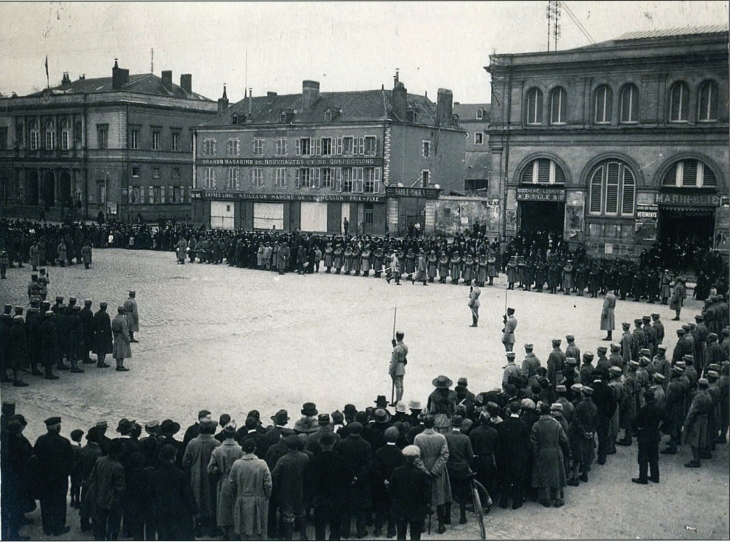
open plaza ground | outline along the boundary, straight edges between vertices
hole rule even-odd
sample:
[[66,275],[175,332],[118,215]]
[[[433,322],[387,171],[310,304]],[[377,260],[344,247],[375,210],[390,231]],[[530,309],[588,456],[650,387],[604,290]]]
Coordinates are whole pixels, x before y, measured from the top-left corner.
[[[332,412],[352,402],[361,410],[373,405],[377,395],[392,395],[388,372],[394,312],[397,306],[397,329],[404,331],[409,350],[404,399],[426,402],[435,376],[468,377],[470,390],[477,393],[500,387],[505,357],[500,333],[505,304],[516,309],[518,363],[522,363],[523,343],[534,342],[536,354],[545,365],[553,338],[573,334],[581,351],[594,351],[601,343],[600,316],[603,299],[505,290],[504,276],[482,290],[480,327],[472,329],[467,287],[437,284],[389,284],[383,279],[319,274],[303,276],[233,268],[226,265],[194,264],[176,265],[173,253],[111,249],[95,251],[91,269],[50,267],[49,299],[60,296],[92,299],[95,312],[100,301],[107,301],[112,317],[131,289],[136,290],[140,317],[139,344],[132,344],[133,357],[125,362],[127,374],[86,364],[84,374],[61,373],[57,382],[27,375],[28,388],[2,387],[2,400],[13,400],[29,421],[25,434],[32,442],[45,431],[43,419],[56,414],[63,417],[62,435],[76,428],[88,429],[100,418],[108,419],[111,433],[122,417],[143,421],[170,418],[186,427],[195,421],[198,410],[209,409],[216,418],[226,411],[242,426],[248,411],[258,409],[265,424],[280,407],[288,410],[294,423],[304,402],[316,402],[319,412]],[[487,517],[489,539],[702,539],[730,537],[728,445],[719,445],[713,459],[698,469],[683,468],[691,453],[687,446],[676,456],[660,456],[661,484],[638,486],[629,480],[638,473],[635,446],[619,449],[604,466],[593,465],[589,484],[566,488],[566,507],[550,510],[530,501],[518,511],[494,509]],[[670,321],[675,314],[664,305],[617,301],[616,323],[656,312],[661,314],[671,352],[679,325],[693,320],[701,305],[689,298],[680,322]],[[8,279],[0,282],[0,302],[28,306],[27,288],[31,267],[8,270]],[[424,535],[434,539],[478,539],[476,523],[471,515],[467,525],[454,525],[443,535]],[[78,531],[78,518],[70,511],[71,532],[60,539],[89,538]],[[38,511],[35,524],[24,531],[35,539],[43,539]]]

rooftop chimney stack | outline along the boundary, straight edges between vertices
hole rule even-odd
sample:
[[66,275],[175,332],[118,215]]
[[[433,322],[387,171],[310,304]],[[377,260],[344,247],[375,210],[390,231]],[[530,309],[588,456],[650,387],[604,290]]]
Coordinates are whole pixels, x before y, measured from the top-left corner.
[[319,97],[320,83],[315,81],[305,80],[303,81],[302,96],[302,110],[306,111],[310,110],[315,103]]
[[188,94],[192,94],[192,74],[182,74],[180,77],[180,87]]
[[451,90],[440,88],[439,87],[437,97],[436,120],[438,126],[451,126],[453,123],[453,94]]
[[64,88],[70,86],[71,82],[69,75],[69,72],[63,72],[63,76],[62,80],[61,85]]
[[227,97],[227,93],[225,83],[222,97],[218,100],[218,112],[221,112],[227,109],[229,104],[229,101]]
[[112,88],[115,90],[121,89],[124,85],[128,83],[129,79],[129,70],[125,69],[119,68],[117,59],[115,59],[115,63],[113,68],[112,79]]
[[162,83],[164,88],[169,91],[171,92],[173,88],[172,85],[172,71],[167,71],[167,70],[161,72]]
[[392,93],[392,109],[397,118],[401,120],[405,120],[407,107],[407,90],[404,85],[399,79],[399,73],[397,69],[394,79],[394,87]]

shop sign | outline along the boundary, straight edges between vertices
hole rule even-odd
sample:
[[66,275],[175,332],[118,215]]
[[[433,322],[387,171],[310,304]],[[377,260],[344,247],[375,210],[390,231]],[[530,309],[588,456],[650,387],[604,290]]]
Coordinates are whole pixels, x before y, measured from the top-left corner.
[[643,205],[637,204],[636,211],[636,215],[637,219],[651,219],[656,220],[658,217],[658,205],[654,204],[648,205]]
[[272,167],[310,167],[321,166],[326,167],[349,166],[365,167],[372,166],[382,166],[383,162],[383,158],[345,158],[335,157],[331,158],[323,157],[314,157],[312,158],[200,158],[196,160],[196,165],[200,166],[255,167],[269,166]]
[[296,201],[319,202],[348,202],[371,203],[383,203],[384,199],[382,195],[332,194],[319,195],[311,194],[269,194],[249,193],[218,191],[206,191],[194,192],[190,195],[195,199],[228,200],[269,201]]
[[437,199],[442,189],[436,188],[413,188],[405,187],[385,186],[386,197],[411,197],[431,199]]
[[689,194],[667,193],[659,193],[657,196],[657,203],[660,205],[678,205],[691,207],[694,206],[716,206],[719,204],[720,200],[719,196],[712,194]]
[[537,201],[560,202],[566,201],[565,189],[551,188],[517,188],[517,201]]

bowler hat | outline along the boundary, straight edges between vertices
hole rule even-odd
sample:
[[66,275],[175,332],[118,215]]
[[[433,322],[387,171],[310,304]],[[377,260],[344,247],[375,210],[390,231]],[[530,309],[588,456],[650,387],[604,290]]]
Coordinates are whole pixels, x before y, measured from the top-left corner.
[[374,416],[374,418],[375,422],[382,423],[386,423],[391,420],[391,415],[384,409],[375,409]]
[[386,396],[384,395],[378,395],[375,401],[374,402],[378,408],[385,408],[388,406],[388,402]]
[[318,425],[323,426],[330,425],[331,421],[330,415],[327,413],[323,413],[318,415]]
[[302,415],[307,416],[316,416],[318,413],[315,403],[308,402],[304,403],[301,412]]
[[355,416],[357,412],[357,408],[352,404],[346,404],[343,410],[343,414],[346,416]]
[[453,415],[451,419],[451,426],[459,428],[462,427],[463,423],[463,417],[459,415]]

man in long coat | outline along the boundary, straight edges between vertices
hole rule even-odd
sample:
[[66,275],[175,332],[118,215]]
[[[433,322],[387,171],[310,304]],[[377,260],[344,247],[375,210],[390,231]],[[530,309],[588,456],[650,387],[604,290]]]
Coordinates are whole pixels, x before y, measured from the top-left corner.
[[431,500],[431,506],[436,506],[438,519],[437,533],[441,534],[446,531],[445,523],[451,519],[446,516],[446,504],[450,505],[452,501],[451,492],[451,486],[447,468],[449,449],[446,437],[434,430],[435,418],[431,415],[423,416],[424,431],[416,436],[413,444],[420,449],[421,458],[418,464],[431,478],[432,483]]
[[39,437],[34,446],[34,454],[38,460],[37,475],[42,484],[39,488],[43,531],[45,535],[61,536],[69,531],[70,527],[66,525],[66,497],[68,490],[68,478],[72,470],[74,459],[73,449],[67,438],[60,436],[61,422],[61,417],[52,417],[45,420],[47,433]]
[[693,399],[683,426],[682,433],[682,443],[691,445],[693,457],[691,461],[685,464],[685,467],[692,468],[697,468],[701,466],[700,461],[700,453],[705,450],[707,442],[707,435],[709,418],[714,417],[715,411],[714,405],[711,397],[708,391],[709,387],[709,381],[704,378],[698,379],[698,390]]
[[91,309],[92,301],[88,299],[84,301],[84,306],[79,313],[79,317],[81,318],[83,329],[83,344],[82,363],[87,364],[93,363],[89,356],[89,352],[93,349],[94,331],[94,314]]
[[124,307],[129,329],[130,342],[134,343],[138,342],[134,337],[134,332],[139,331],[139,320],[137,304],[135,297],[136,297],[136,291],[129,291],[129,297],[124,303]]
[[235,499],[231,484],[230,472],[234,463],[244,455],[242,449],[235,440],[236,426],[235,422],[230,422],[222,429],[225,439],[221,445],[213,449],[208,466],[208,473],[218,477],[216,501],[216,524],[231,541],[235,533],[234,505]]
[[306,538],[306,504],[304,492],[304,477],[310,457],[302,451],[304,442],[298,435],[292,435],[286,438],[287,453],[279,459],[271,473],[278,497],[278,503],[281,509],[285,539],[290,539],[295,528],[301,533],[302,539]]
[[[571,478],[566,484],[573,486],[579,486],[579,481],[588,482],[588,469],[593,460],[595,444],[595,435],[598,423],[598,410],[591,398],[593,391],[590,386],[582,386],[582,398],[576,406],[569,430],[570,436],[571,453],[573,460],[573,470]],[[580,470],[580,478],[578,475]]]
[[160,451],[160,468],[156,470],[152,476],[152,488],[154,501],[155,523],[159,540],[171,541],[178,540],[194,541],[194,517],[197,513],[197,508],[190,484],[189,476],[175,465],[177,450],[173,444],[165,444]]
[[200,515],[200,521],[197,529],[199,533],[204,527],[213,537],[215,530],[215,512],[216,491],[208,474],[208,468],[213,450],[222,444],[212,436],[215,429],[215,423],[206,419],[200,422],[200,434],[189,442],[185,450],[182,462],[183,467],[190,475],[191,486]]
[[373,454],[371,445],[362,437],[363,427],[360,422],[355,421],[347,424],[348,436],[341,441],[336,450],[346,461],[348,470],[353,474],[353,482],[350,486],[347,501],[348,508],[343,515],[343,534],[345,538],[349,537],[352,515],[356,517],[357,537],[361,538],[367,534],[366,526],[368,514],[372,501],[370,487],[370,481],[372,476]]
[[553,506],[560,507],[564,505],[564,501],[561,497],[561,489],[566,486],[566,478],[564,454],[569,453],[568,441],[564,430],[560,423],[550,415],[551,406],[545,402],[540,404],[540,419],[532,425],[530,439],[533,456],[532,481],[532,487],[538,488],[539,503],[547,507]]
[[507,508],[511,498],[513,510],[521,507],[524,503],[525,473],[527,469],[530,433],[527,424],[520,417],[521,405],[517,400],[509,404],[509,414],[503,422],[498,424],[497,428],[499,439],[499,446],[498,463],[499,477],[502,483],[502,490],[500,504],[500,508]]
[[58,340],[58,330],[54,321],[55,317],[53,312],[49,310],[45,312],[45,317],[40,329],[41,335],[41,360],[45,373],[45,379],[54,380],[60,378],[53,374],[53,367],[57,362],[59,345]]
[[255,455],[255,442],[252,438],[244,441],[242,446],[243,456],[234,463],[230,472],[230,482],[235,501],[234,515],[235,531],[242,537],[255,537],[262,540],[267,538],[268,505],[272,489],[272,477],[266,462]]
[[605,296],[601,316],[601,325],[600,329],[606,331],[606,336],[602,339],[608,341],[612,340],[612,332],[615,328],[615,320],[614,311],[616,304],[616,298],[613,290],[609,290]]
[[94,334],[94,344],[93,351],[97,356],[97,368],[103,368],[110,366],[104,362],[107,354],[111,354],[113,350],[111,322],[111,318],[107,312],[107,302],[101,302],[99,311],[95,313],[93,318]]
[[121,372],[130,370],[124,366],[124,359],[131,358],[132,355],[130,345],[131,339],[128,326],[128,321],[125,315],[125,310],[123,306],[119,306],[117,314],[111,323],[111,329],[114,337],[113,352],[113,356],[116,361],[116,370]]
[[676,316],[672,320],[678,321],[680,315],[684,300],[686,297],[686,289],[684,283],[684,279],[680,276],[675,282],[670,303],[670,309],[675,311]]
[[326,433],[318,440],[323,452],[313,458],[310,464],[308,481],[315,513],[315,540],[325,540],[325,532],[328,522],[330,527],[330,540],[339,540],[342,526],[342,518],[347,498],[347,493],[353,477],[344,458],[333,450],[335,442],[335,433]]
[[[462,433],[463,418],[459,415],[454,415],[451,420],[452,430],[445,434],[449,450],[449,456],[447,464],[447,468],[454,492],[460,507],[460,524],[466,524],[466,508],[467,500],[470,500],[468,475],[471,471],[471,465],[474,459],[474,455],[469,437]],[[446,504],[446,517],[449,524],[451,520],[451,504]]]
[[419,466],[421,452],[419,446],[409,445],[404,448],[403,455],[406,459],[406,464],[395,469],[390,480],[391,506],[391,516],[396,519],[398,540],[406,540],[406,528],[410,525],[411,540],[419,540],[425,525],[425,518],[429,510],[429,502],[431,495],[427,476]]

